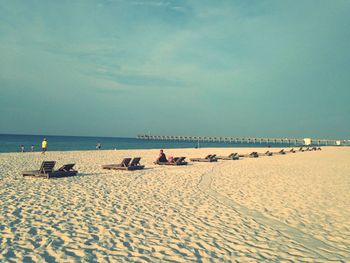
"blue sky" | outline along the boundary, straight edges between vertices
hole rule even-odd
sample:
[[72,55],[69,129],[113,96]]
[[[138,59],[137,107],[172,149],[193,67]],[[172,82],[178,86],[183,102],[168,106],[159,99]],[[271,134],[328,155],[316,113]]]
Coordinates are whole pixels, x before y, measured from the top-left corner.
[[156,134],[254,136],[349,138],[350,124],[350,76],[349,72],[350,66],[350,1],[345,0],[265,1],[231,1],[109,0],[54,1],[38,0],[16,1],[0,0],[0,133],[112,136],[125,136],[132,137],[139,133],[148,132]]

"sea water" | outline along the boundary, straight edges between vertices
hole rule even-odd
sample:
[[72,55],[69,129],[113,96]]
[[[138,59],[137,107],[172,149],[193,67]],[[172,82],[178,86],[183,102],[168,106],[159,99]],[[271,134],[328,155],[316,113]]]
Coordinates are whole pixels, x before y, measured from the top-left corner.
[[[26,152],[31,151],[31,146],[34,146],[34,151],[40,151],[43,138],[46,138],[48,142],[48,151],[61,151],[84,150],[95,150],[97,144],[101,144],[101,150],[105,149],[109,150],[116,149],[150,149],[173,148],[194,148],[198,147],[198,141],[170,141],[148,140],[142,140],[134,138],[102,137],[69,136],[36,135],[14,135],[0,134],[0,152],[17,152],[21,151],[20,145],[23,145]],[[296,145],[291,142],[290,144],[282,143],[263,143],[255,142],[257,143],[213,142],[199,142],[199,147],[203,148],[208,147],[229,147],[233,148],[240,147],[297,147],[302,145]]]

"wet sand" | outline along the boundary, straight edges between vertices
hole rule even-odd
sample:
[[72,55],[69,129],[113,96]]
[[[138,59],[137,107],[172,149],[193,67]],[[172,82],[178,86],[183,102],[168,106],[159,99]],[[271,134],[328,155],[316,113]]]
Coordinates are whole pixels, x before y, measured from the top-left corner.
[[[337,262],[350,260],[350,161],[350,148],[324,147],[322,151],[293,153],[269,157],[247,158],[236,161],[219,161],[215,163],[191,163],[187,166],[170,167],[152,165],[159,150],[78,151],[74,152],[49,152],[44,156],[39,153],[0,153],[0,261],[47,261],[51,262],[94,261],[182,262],[195,261],[225,261],[252,262],[260,261]],[[57,160],[57,166],[75,161],[79,176],[59,179],[23,178],[20,171],[38,169],[43,160]],[[210,153],[226,155],[232,152],[247,153],[253,151],[263,152],[268,149],[239,149],[219,148],[215,149],[165,149],[166,154],[175,156],[202,157]],[[147,169],[131,172],[102,170],[100,165],[120,162],[122,157],[135,157],[140,156]]]

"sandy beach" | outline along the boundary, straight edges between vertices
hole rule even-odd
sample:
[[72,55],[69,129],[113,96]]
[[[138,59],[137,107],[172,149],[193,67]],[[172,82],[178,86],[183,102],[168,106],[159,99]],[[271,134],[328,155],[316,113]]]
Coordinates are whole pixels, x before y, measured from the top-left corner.
[[[242,262],[343,262],[350,261],[350,147],[323,147],[321,151],[291,153],[269,157],[247,158],[236,161],[219,161],[215,163],[191,163],[187,166],[157,166],[152,163],[160,150],[73,151],[69,152],[49,152],[45,155],[38,153],[0,153],[0,261],[41,262],[107,262],[126,261],[149,262],[229,262],[233,261]],[[66,163],[76,163],[76,168],[79,172],[78,176],[58,179],[23,178],[21,172],[25,170],[38,169],[43,160],[56,160],[58,167]],[[232,152],[247,153],[254,151],[263,152],[268,149],[238,148],[205,149],[165,149],[166,155],[193,157],[203,157],[208,154],[228,155]],[[120,162],[124,157],[142,157],[141,163],[146,165],[146,169],[132,172],[103,170],[100,165]]]

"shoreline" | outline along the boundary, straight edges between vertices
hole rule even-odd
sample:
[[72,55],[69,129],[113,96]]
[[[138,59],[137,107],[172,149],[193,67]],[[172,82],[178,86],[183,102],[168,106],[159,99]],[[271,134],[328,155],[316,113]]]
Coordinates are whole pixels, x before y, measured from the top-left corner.
[[[211,149],[215,150],[216,149],[220,150],[231,149],[231,150],[238,149],[246,149],[259,150],[264,149],[265,151],[269,149],[290,149],[295,148],[293,149],[297,150],[301,147],[305,148],[310,147],[310,148],[314,147],[327,148],[345,148],[350,147],[350,146],[346,145],[336,146],[332,145],[324,146],[313,145],[307,146],[298,145],[296,146],[290,146],[286,147],[280,146],[274,146],[268,147],[264,146],[258,147],[251,146],[251,147],[247,146],[239,147],[235,146],[229,147],[231,146],[223,147],[203,147],[197,148],[193,147],[191,148],[189,147],[185,148],[181,147],[175,148],[143,148],[121,149],[102,149],[98,150],[94,149],[84,150],[52,150],[48,149],[46,153],[50,153],[48,152],[54,153],[65,152],[70,153],[70,152],[74,153],[85,152],[93,152],[104,151],[108,152],[127,151],[146,151],[151,150],[151,151],[163,149],[168,151],[186,149],[186,150],[190,149],[195,150],[207,150]],[[27,151],[23,152],[17,151],[15,152],[0,152],[0,154],[34,154],[41,153],[41,151],[33,151],[35,152]]]

